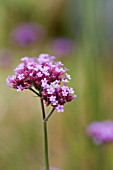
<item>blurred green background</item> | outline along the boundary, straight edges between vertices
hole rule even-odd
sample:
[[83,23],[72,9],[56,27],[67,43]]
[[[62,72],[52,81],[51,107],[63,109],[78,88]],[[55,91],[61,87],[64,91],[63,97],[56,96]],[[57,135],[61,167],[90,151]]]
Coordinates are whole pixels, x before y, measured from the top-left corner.
[[[113,37],[113,0],[106,0],[59,0],[55,1],[49,0],[44,1],[38,0],[0,0],[0,170],[41,170],[44,165],[43,154],[43,137],[41,113],[40,103],[38,99],[28,90],[18,93],[16,91],[5,86],[6,79],[8,75],[12,75],[14,69],[20,62],[21,57],[26,56],[32,57],[37,56],[41,53],[48,53],[57,57],[57,61],[62,61],[69,69],[69,73],[71,76],[70,86],[73,87],[78,97],[72,103],[68,103],[65,107],[65,112],[59,114],[55,112],[50,119],[48,124],[49,142],[50,162],[51,166],[64,170],[113,170],[113,143],[102,146],[95,146],[90,138],[88,138],[86,134],[86,128],[92,121],[97,120],[113,119]],[[43,26],[45,31],[43,40],[25,46],[20,46],[10,40],[11,31],[16,27],[23,23],[35,23]],[[73,41],[73,47],[69,53],[62,56],[58,56],[51,46],[52,40],[59,38],[59,37],[69,39]]]

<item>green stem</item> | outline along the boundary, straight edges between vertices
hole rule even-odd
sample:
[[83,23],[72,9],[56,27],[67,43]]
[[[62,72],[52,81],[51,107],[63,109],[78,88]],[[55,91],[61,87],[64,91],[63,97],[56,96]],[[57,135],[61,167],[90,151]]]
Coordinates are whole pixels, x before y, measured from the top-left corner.
[[30,90],[36,94],[36,95],[40,97],[40,94],[33,89],[31,88],[28,89]]
[[55,109],[54,107],[49,114],[48,114],[46,118],[46,115],[44,106],[43,99],[42,100],[41,95],[33,89],[32,88],[28,88],[38,96],[40,97],[41,107],[42,111],[43,123],[44,137],[44,148],[45,162],[45,170],[50,170],[49,167],[49,159],[48,146],[48,142],[47,127],[47,121],[48,119],[51,115]]
[[44,170],[49,170],[49,159],[48,146],[48,141],[47,128],[47,121],[45,121],[46,116],[45,111],[43,100],[44,99],[40,98],[41,102],[42,114],[43,118],[43,122],[44,134],[44,147],[45,161],[45,167],[46,169]]
[[49,114],[46,116],[44,120],[47,121],[48,121],[49,117],[51,116],[55,109],[54,107],[53,107]]
[[45,111],[43,100],[44,99],[40,98],[41,104],[42,113],[43,119],[44,120],[46,116]]
[[45,159],[45,166],[46,166],[45,170],[49,170],[49,160],[48,147],[48,142],[47,129],[47,121],[43,121],[44,131],[44,145]]

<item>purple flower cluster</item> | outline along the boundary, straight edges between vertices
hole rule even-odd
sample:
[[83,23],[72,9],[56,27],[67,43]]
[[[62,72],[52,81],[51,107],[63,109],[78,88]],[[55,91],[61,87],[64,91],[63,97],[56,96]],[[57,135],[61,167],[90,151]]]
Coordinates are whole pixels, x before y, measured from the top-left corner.
[[69,81],[71,79],[69,74],[67,74],[67,70],[63,65],[61,62],[54,62],[55,57],[54,56],[50,56],[47,54],[40,54],[38,58],[31,58],[25,57],[21,59],[22,61],[22,63],[13,71],[15,71],[15,75],[12,76],[7,78],[6,85],[12,88],[17,89],[17,91],[21,91],[25,89],[31,89],[32,87],[36,90],[38,91],[40,97],[45,101],[46,105],[46,106],[51,105],[55,108],[56,108],[58,112],[63,112],[64,110],[64,104],[73,100],[76,96],[73,89],[68,87],[67,84]]
[[109,120],[105,120],[107,121],[98,122],[94,122],[90,124],[87,128],[87,134],[91,137],[92,137],[93,140],[95,144],[101,144],[113,141],[113,121]]
[[24,23],[26,24],[22,24],[16,27],[11,33],[11,41],[23,47],[23,46],[30,45],[35,42],[38,41],[42,40],[44,36],[45,32],[44,33],[44,28],[41,26],[37,24],[29,23]]

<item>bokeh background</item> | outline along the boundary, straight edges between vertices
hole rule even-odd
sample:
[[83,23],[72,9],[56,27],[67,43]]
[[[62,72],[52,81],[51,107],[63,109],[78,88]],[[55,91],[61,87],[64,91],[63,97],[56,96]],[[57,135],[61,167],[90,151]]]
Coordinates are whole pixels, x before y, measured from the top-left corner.
[[[100,120],[113,119],[113,0],[59,0],[55,1],[49,0],[44,1],[38,0],[0,0],[0,170],[40,170],[44,167],[43,150],[43,138],[42,121],[40,103],[37,97],[31,92],[27,90],[20,93],[5,86],[6,79],[8,75],[12,75],[14,69],[20,62],[21,57],[26,56],[32,57],[37,56],[41,53],[48,53],[57,57],[56,61],[62,61],[69,69],[69,73],[71,76],[70,86],[73,87],[78,97],[73,102],[66,105],[64,113],[60,113],[54,112],[48,123],[49,142],[50,162],[51,166],[64,170],[113,170],[113,144],[111,143],[100,146],[96,146],[86,134],[86,128],[93,120]],[[46,109],[49,111],[50,107]]]

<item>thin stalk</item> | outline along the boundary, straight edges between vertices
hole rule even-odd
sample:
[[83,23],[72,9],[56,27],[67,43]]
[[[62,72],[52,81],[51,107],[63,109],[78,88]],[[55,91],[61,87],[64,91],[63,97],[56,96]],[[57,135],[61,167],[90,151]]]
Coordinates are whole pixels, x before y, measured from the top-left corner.
[[48,140],[47,127],[47,121],[44,120],[46,117],[44,105],[43,100],[44,99],[40,98],[42,111],[43,120],[43,124],[44,136],[44,147],[45,161],[45,167],[46,169],[44,170],[49,170],[49,159],[48,146]]
[[43,100],[44,99],[40,98],[41,104],[42,113],[43,119],[44,120],[46,116],[45,111]]
[[45,159],[45,163],[46,169],[44,170],[49,170],[49,159],[48,146],[48,142],[47,129],[47,121],[43,121],[44,131],[44,145]]
[[54,107],[53,107],[49,114],[45,117],[44,121],[48,121],[49,117],[51,116],[55,109]]
[[40,97],[40,94],[33,89],[31,88],[28,89],[30,90]]
[[30,90],[40,97],[41,107],[42,111],[43,123],[44,137],[44,149],[45,163],[45,167],[46,169],[44,170],[49,170],[49,160],[48,145],[48,141],[47,126],[47,121],[48,119],[55,109],[54,107],[49,114],[46,116],[48,117],[46,117],[44,105],[43,100],[38,92],[37,93],[34,89],[30,88]]

